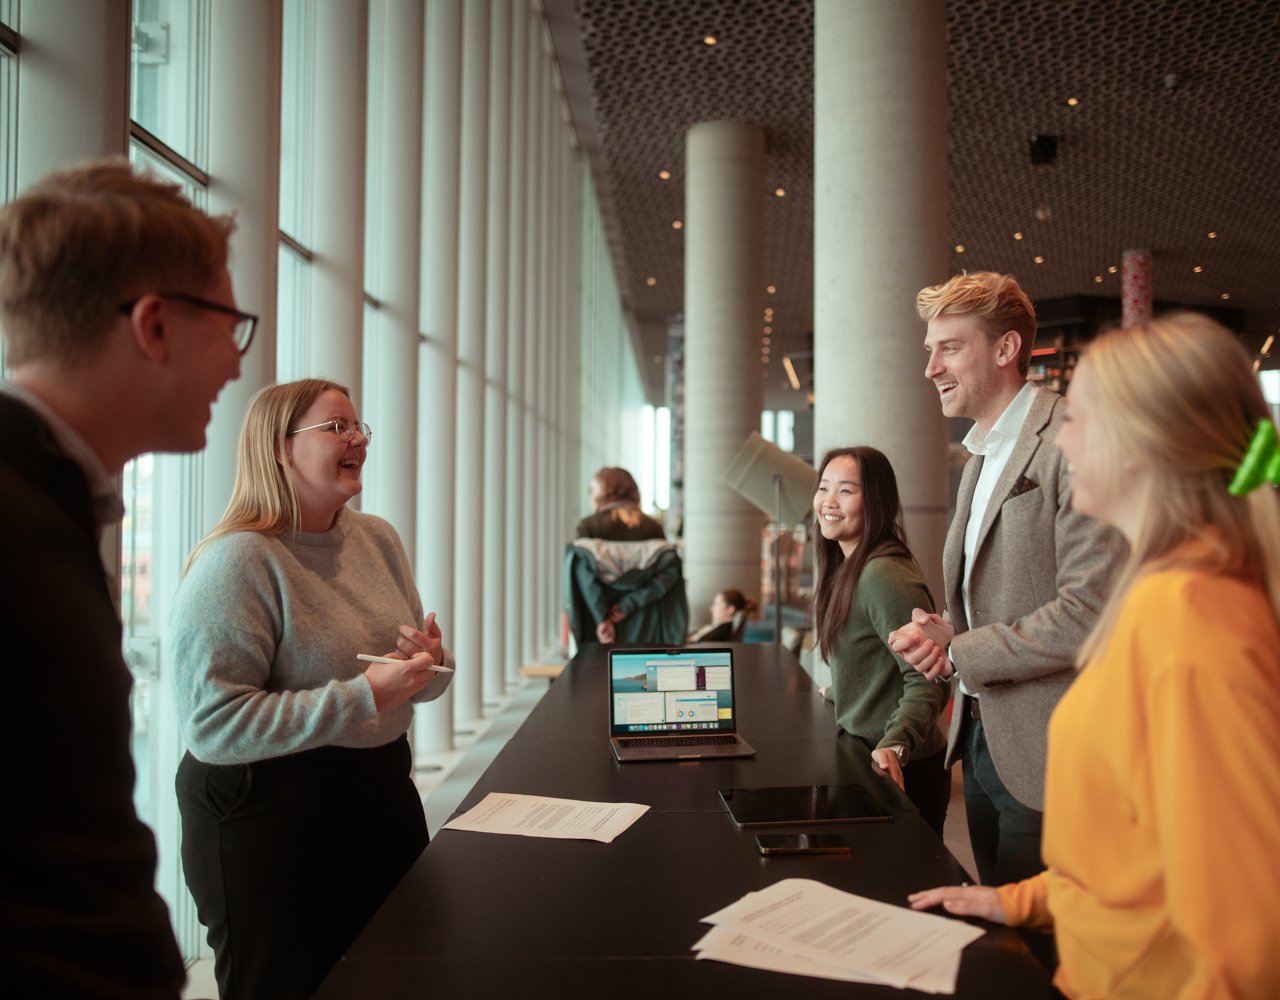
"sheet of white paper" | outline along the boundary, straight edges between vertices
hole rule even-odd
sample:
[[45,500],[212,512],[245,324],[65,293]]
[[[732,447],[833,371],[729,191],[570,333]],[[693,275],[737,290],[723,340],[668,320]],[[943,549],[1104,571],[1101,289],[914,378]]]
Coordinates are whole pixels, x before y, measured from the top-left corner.
[[884,985],[883,981],[837,966],[819,962],[786,952],[773,944],[722,926],[715,926],[693,947],[698,959],[710,959],[751,968],[851,982]]
[[810,879],[786,879],[748,896],[703,919],[770,942],[787,952],[847,968],[902,988],[926,974],[984,932],[965,923],[886,904],[847,893]]
[[[851,982],[885,985],[882,980],[838,966],[788,953],[776,945],[722,926],[714,926],[693,947],[698,959],[709,959],[751,968]],[[943,958],[932,968],[911,979],[908,988],[931,994],[954,994],[961,961],[961,952],[957,951],[948,958]]]
[[507,793],[489,793],[481,802],[465,813],[444,824],[443,829],[561,839],[584,839],[610,843],[648,810],[650,806],[631,803],[604,803]]

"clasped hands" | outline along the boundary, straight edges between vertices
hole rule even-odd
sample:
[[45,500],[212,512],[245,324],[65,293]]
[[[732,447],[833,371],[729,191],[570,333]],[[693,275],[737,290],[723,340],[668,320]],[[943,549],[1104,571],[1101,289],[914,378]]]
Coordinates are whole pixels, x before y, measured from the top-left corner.
[[444,657],[442,632],[434,611],[427,614],[422,630],[409,625],[400,625],[395,651],[385,655],[404,662],[390,663],[371,663],[364,673],[373,691],[376,710],[382,712],[403,704],[426,687],[438,674],[429,667],[442,663]]
[[596,632],[598,641],[606,645],[612,645],[616,638],[615,623],[624,619],[625,615],[616,604],[608,609],[605,619],[596,626]]
[[887,640],[888,649],[930,680],[940,681],[951,677],[955,672],[947,651],[955,633],[952,625],[939,615],[917,608],[913,612],[911,621],[889,633]]

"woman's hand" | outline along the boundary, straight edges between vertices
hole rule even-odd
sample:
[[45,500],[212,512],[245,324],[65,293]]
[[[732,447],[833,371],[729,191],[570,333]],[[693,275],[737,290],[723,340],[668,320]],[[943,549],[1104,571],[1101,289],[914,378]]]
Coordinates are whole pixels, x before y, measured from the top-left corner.
[[950,886],[934,888],[910,894],[908,899],[912,909],[925,910],[941,904],[947,912],[960,916],[976,916],[998,924],[1006,924],[1006,918],[996,890],[985,886]]
[[611,623],[615,623],[622,621],[626,616],[620,609],[618,605],[612,605],[607,612],[607,620]]
[[612,620],[607,619],[596,625],[596,633],[598,641],[605,645],[610,645],[614,643],[616,636],[616,631]]
[[[416,656],[391,663],[371,662],[364,674],[373,692],[376,711],[381,712],[398,707],[426,687],[436,672],[430,669],[434,662],[428,652],[420,651]],[[397,653],[390,653],[391,658],[397,657]]]
[[871,751],[871,757],[874,764],[879,768],[886,772],[898,787],[905,792],[905,783],[901,765],[896,753],[888,748],[879,748]]
[[400,626],[400,637],[397,641],[397,649],[405,658],[412,657],[425,650],[432,656],[432,662],[438,665],[443,664],[443,646],[442,631],[436,620],[436,612],[432,611],[426,617],[422,630],[406,625]]

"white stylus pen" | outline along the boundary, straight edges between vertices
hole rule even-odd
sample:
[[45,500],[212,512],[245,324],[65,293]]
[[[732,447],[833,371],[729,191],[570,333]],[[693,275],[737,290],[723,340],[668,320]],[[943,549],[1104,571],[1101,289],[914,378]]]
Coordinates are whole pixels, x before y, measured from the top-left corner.
[[[404,660],[361,653],[356,655],[356,659],[369,662],[388,663],[404,663]],[[443,665],[439,665],[431,664],[428,669],[438,672],[450,673],[455,672],[454,669]]]

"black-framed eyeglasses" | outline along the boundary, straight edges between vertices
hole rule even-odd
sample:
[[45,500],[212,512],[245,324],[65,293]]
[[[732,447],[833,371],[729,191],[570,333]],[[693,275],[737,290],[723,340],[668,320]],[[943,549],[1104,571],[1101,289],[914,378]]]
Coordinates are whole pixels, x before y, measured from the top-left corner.
[[[232,334],[233,340],[239,352],[243,357],[251,344],[259,317],[222,304],[184,293],[155,293],[160,297],[177,301],[199,308],[235,317],[236,321]],[[141,297],[117,305],[117,312],[124,315],[129,315]]]
[[340,440],[351,440],[357,431],[369,442],[372,432],[368,424],[358,421],[353,423],[343,418],[334,418],[323,422],[296,429],[288,432],[289,436],[305,431],[315,429],[330,429]]

